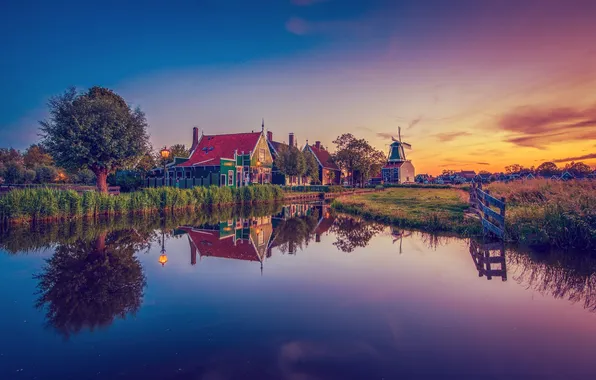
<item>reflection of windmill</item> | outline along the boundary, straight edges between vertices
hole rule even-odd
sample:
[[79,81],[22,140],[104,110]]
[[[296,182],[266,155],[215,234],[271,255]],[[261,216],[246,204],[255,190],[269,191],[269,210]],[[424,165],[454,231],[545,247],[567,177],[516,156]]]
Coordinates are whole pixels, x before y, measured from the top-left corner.
[[393,143],[390,145],[391,147],[388,159],[388,162],[402,162],[407,161],[405,152],[404,148],[407,149],[412,149],[412,146],[408,143],[402,141],[401,136],[401,127],[398,127],[398,137],[396,140],[393,136],[392,139]]
[[400,254],[402,254],[402,243],[403,237],[407,237],[411,236],[412,232],[409,231],[399,230],[392,228],[391,234],[393,238],[393,245],[398,239],[400,243],[399,248]]

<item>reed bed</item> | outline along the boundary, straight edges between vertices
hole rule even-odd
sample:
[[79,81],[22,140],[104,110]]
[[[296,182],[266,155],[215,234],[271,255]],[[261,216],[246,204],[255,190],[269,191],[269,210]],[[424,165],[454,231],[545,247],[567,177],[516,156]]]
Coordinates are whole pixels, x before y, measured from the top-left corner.
[[150,188],[135,192],[116,195],[111,195],[90,191],[80,194],[71,190],[65,191],[48,188],[26,189],[13,190],[0,198],[0,222],[5,223],[9,222],[13,223],[33,221],[68,219],[83,217],[94,217],[102,215],[119,215],[139,213],[148,213],[188,209],[192,210],[209,206],[215,206],[261,202],[281,201],[285,195],[281,187],[270,185],[253,185],[236,189],[225,187],[196,187],[192,189],[182,189],[166,187],[156,188]]
[[596,181],[556,181],[536,179],[531,180],[507,183],[493,183],[488,186],[492,194],[498,197],[505,197],[507,206],[506,217],[506,234],[508,239],[534,245],[549,245],[564,248],[574,248],[596,250]]

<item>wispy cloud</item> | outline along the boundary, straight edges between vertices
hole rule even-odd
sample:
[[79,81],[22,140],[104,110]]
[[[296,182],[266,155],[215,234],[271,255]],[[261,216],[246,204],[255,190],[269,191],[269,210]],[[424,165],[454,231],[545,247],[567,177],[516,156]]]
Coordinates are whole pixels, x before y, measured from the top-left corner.
[[458,132],[453,132],[439,133],[434,135],[439,141],[443,142],[447,142],[452,141],[460,137],[470,136],[472,134],[471,133],[464,131],[456,131]]
[[589,154],[580,156],[563,158],[559,159],[553,160],[554,163],[562,163],[574,161],[579,161],[583,160],[596,159],[596,153],[593,153]]
[[569,107],[546,108],[520,107],[502,117],[499,122],[499,127],[503,130],[514,134],[505,141],[521,146],[544,149],[549,145],[560,142],[596,139],[596,106],[585,109],[580,109]]
[[408,130],[412,128],[421,121],[423,117],[421,116],[418,117],[414,119],[408,124],[407,128]]

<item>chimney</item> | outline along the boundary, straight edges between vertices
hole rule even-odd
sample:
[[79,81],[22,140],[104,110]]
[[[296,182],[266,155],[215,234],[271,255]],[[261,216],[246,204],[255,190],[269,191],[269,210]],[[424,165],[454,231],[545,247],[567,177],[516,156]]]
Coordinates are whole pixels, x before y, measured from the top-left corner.
[[316,141],[315,144],[315,146],[317,149],[321,149],[321,145],[320,141]]
[[267,137],[268,141],[273,141],[273,136],[272,131],[267,131]]
[[199,134],[198,127],[193,127],[193,133],[192,144],[190,149],[191,153],[197,147],[199,138]]
[[289,133],[289,140],[288,145],[291,147],[293,147],[295,143],[294,140],[294,133],[290,132],[292,133]]

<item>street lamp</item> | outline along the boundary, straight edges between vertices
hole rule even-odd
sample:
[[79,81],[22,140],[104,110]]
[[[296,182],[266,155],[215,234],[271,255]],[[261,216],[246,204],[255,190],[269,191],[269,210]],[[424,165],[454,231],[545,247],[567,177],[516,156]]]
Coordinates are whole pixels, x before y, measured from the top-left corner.
[[167,262],[168,260],[165,249],[165,234],[163,228],[162,231],[162,246],[161,253],[158,260],[161,265],[164,266]]
[[164,185],[165,187],[165,182],[167,178],[167,174],[166,167],[167,161],[169,158],[171,154],[171,151],[165,146],[161,149],[160,154],[161,156],[163,161],[164,169]]

